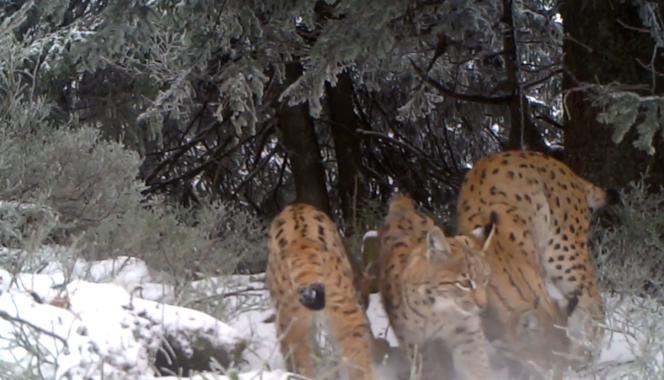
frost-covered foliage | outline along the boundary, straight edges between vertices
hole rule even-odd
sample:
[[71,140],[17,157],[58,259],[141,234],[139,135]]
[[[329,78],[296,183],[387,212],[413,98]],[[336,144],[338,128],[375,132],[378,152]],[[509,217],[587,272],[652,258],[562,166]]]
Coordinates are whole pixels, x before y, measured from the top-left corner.
[[58,214],[48,207],[42,205],[14,202],[0,201],[0,246],[11,247],[29,247],[47,240],[53,231],[58,225]]
[[22,247],[28,244],[37,245],[43,242],[76,243],[86,257],[110,257],[122,254],[142,257],[153,266],[181,274],[182,269],[225,272],[232,271],[244,259],[260,260],[262,256],[263,227],[250,214],[226,205],[202,205],[196,210],[167,205],[160,199],[144,199],[140,192],[143,187],[137,177],[139,164],[137,154],[118,144],[101,139],[98,131],[90,128],[70,129],[53,129],[42,127],[27,135],[19,135],[11,140],[3,155],[6,166],[0,168],[0,175],[5,181],[0,188],[0,199],[11,200],[0,204],[0,236],[5,244]]
[[[58,126],[51,122],[51,103],[38,94],[26,73],[23,63],[30,59],[26,52],[17,49],[9,55],[3,55],[0,59],[0,135],[0,179],[0,200],[14,203],[3,203],[3,242],[11,244],[20,243],[29,235],[38,240],[31,243],[40,244],[45,238],[60,239],[72,234],[77,234],[113,215],[125,213],[140,202],[140,182],[136,180],[139,164],[138,155],[124,148],[122,144],[105,141],[101,138],[99,130],[88,127],[75,128],[78,124],[76,120],[70,120],[67,124]],[[41,226],[42,232],[29,234],[23,231],[12,236],[6,231],[14,226],[17,230],[26,227],[26,222]],[[32,228],[33,233],[39,229]]]
[[[187,205],[201,195],[238,202],[270,217],[292,196],[293,172],[287,161],[294,156],[284,148],[284,136],[279,135],[279,110],[286,104],[306,103],[317,133],[330,193],[340,175],[330,130],[344,124],[361,143],[361,177],[373,195],[383,196],[395,184],[424,190],[416,197],[437,207],[448,201],[464,165],[516,141],[509,133],[512,118],[517,116],[513,100],[518,94],[522,118],[535,128],[546,144],[561,142],[561,70],[563,29],[557,0],[483,1],[478,0],[414,1],[274,1],[151,0],[99,2],[76,0],[9,1],[0,7],[1,27],[0,52],[9,52],[2,57],[21,57],[14,65],[24,73],[26,83],[40,99],[50,100],[49,118],[63,124],[75,119],[79,125],[98,128],[104,138],[120,141],[141,155],[140,177],[148,183],[148,193],[167,193]],[[616,105],[606,103],[602,121],[618,120],[617,138],[628,128],[639,128],[642,138],[634,143],[648,150],[658,128],[659,103],[615,93]],[[643,24],[657,43],[661,42],[661,21],[651,12],[656,2],[641,0]],[[349,110],[339,110],[328,101],[344,75],[352,84],[341,96],[353,100]],[[427,167],[417,185],[410,184],[404,166]],[[334,117],[345,111],[355,114],[354,124]],[[634,120],[635,107],[645,117]]]
[[664,206],[664,198],[661,193],[652,193],[647,190],[646,182],[643,180],[632,185],[623,194],[623,205],[612,207],[610,212],[615,219],[610,228],[598,227],[595,232],[594,247],[596,262],[599,269],[599,279],[602,287],[618,294],[631,295],[647,295],[662,299],[664,295],[664,215],[661,210]]
[[621,193],[622,203],[603,210],[593,228],[592,249],[600,287],[603,293],[606,313],[604,351],[598,361],[587,368],[582,378],[639,379],[658,379],[664,377],[664,358],[661,353],[664,340],[662,324],[662,302],[664,298],[664,216],[661,211],[664,206],[663,193],[654,193],[650,190],[645,177],[633,183]]
[[[260,263],[263,256],[263,228],[261,223],[250,214],[238,208],[219,203],[201,202],[196,209],[172,206],[164,198],[142,196],[145,185],[138,177],[141,163],[139,154],[122,143],[114,141],[95,125],[84,121],[79,113],[71,113],[63,120],[57,101],[40,91],[38,77],[52,75],[58,64],[62,64],[61,69],[73,69],[66,57],[35,54],[54,48],[34,45],[60,36],[62,30],[50,33],[47,24],[22,28],[35,17],[64,17],[59,7],[41,7],[35,2],[25,2],[18,12],[2,19],[0,26],[0,49],[10,54],[0,54],[0,204],[0,245],[31,250],[46,242],[75,246],[77,252],[90,258],[111,257],[123,254],[143,257],[150,265],[181,277],[196,270],[204,273],[233,271],[243,259],[251,259],[250,263]],[[80,36],[59,48],[72,49],[85,38]],[[91,28],[96,23],[90,22],[78,26]],[[14,264],[26,263],[24,257]],[[99,10],[89,9],[90,15]]]
[[140,202],[140,183],[135,179],[139,164],[138,155],[123,148],[120,144],[102,141],[97,130],[86,128],[72,130],[64,129],[51,129],[46,127],[37,129],[30,133],[18,133],[3,153],[6,166],[0,169],[0,175],[6,181],[0,189],[0,199],[43,203],[52,208],[59,218],[58,230],[63,234],[80,232],[90,227],[102,223],[105,218],[124,213]]
[[622,294],[607,294],[603,297],[606,313],[604,341],[597,361],[590,363],[578,373],[568,373],[565,379],[661,379],[664,374],[664,359],[661,348],[664,344],[663,326],[661,317],[663,310],[661,298],[630,296]]
[[[437,5],[402,2],[367,2],[351,0],[332,5],[324,3],[276,1],[261,3],[230,1],[222,3],[211,1],[183,2],[166,0],[156,1],[145,0],[90,4],[73,1],[25,2],[19,11],[4,10],[11,18],[18,20],[13,30],[47,66],[46,73],[61,76],[65,70],[96,71],[114,67],[131,74],[155,81],[150,106],[140,118],[164,117],[166,113],[177,113],[186,109],[199,81],[215,81],[223,95],[210,106],[230,109],[234,127],[251,127],[259,113],[258,107],[270,78],[265,75],[265,68],[274,69],[277,81],[284,81],[284,63],[301,56],[305,73],[281,95],[291,102],[309,101],[312,114],[320,114],[324,82],[336,83],[336,76],[348,67],[357,68],[371,88],[378,83],[371,78],[383,78],[382,74],[409,66],[408,53],[414,58],[418,52],[412,49],[412,43],[421,36],[401,27],[410,23],[433,37],[443,33],[456,40],[467,39],[489,51],[500,46],[497,31],[493,27],[501,10],[496,2],[452,0]],[[80,8],[69,12],[59,4],[67,3]],[[225,65],[222,71],[211,71],[213,65]],[[307,40],[307,33],[318,33],[314,40]]]
[[[386,156],[403,155],[413,166],[434,161],[441,177],[428,179],[426,198],[448,193],[455,185],[447,173],[505,144],[509,115],[505,102],[496,104],[490,99],[514,95],[516,83],[509,83],[504,35],[509,31],[506,19],[512,19],[519,49],[511,59],[524,64],[517,68],[517,80],[531,99],[537,100],[537,114],[557,119],[559,78],[555,73],[559,62],[560,22],[555,19],[555,2],[534,0],[513,2],[506,17],[501,2],[449,0],[443,2],[371,1],[350,0],[338,1],[191,1],[155,0],[96,2],[75,0],[19,1],[0,7],[5,32],[0,40],[0,51],[21,50],[20,69],[33,74],[29,82],[37,93],[53,102],[49,115],[61,123],[75,118],[80,124],[100,129],[103,135],[138,151],[142,155],[141,177],[147,180],[149,192],[170,191],[186,203],[201,193],[241,202],[255,209],[279,208],[291,193],[292,174],[281,137],[275,134],[275,115],[281,103],[296,104],[306,101],[319,136],[330,184],[338,178],[332,142],[325,137],[337,111],[329,106],[330,91],[344,74],[352,80],[351,92],[341,95],[353,100],[358,126],[374,133],[361,135],[368,174],[375,183],[404,171],[400,167],[380,166]],[[394,147],[377,138],[387,136],[408,144]],[[540,127],[550,141],[559,138],[559,131]],[[428,78],[448,89],[444,94],[428,82]],[[291,64],[302,68],[297,74],[286,74]]]
[[658,132],[664,131],[664,96],[642,96],[637,93],[628,91],[619,91],[609,88],[597,86],[594,90],[596,91],[594,102],[604,110],[598,116],[598,121],[613,127],[612,139],[616,144],[621,142],[630,129],[635,128],[639,135],[633,142],[633,146],[651,155],[655,154],[655,144],[653,140]]
[[[637,30],[652,41],[652,52],[645,51],[643,55],[650,58],[646,61],[639,58],[635,58],[646,75],[642,83],[634,84],[613,83],[609,85],[598,85],[590,84],[591,93],[594,103],[603,110],[597,116],[598,121],[613,128],[612,140],[619,144],[630,130],[635,129],[638,137],[633,141],[633,146],[651,155],[655,154],[657,144],[654,140],[656,135],[664,132],[664,98],[661,87],[661,54],[660,50],[664,47],[664,6],[659,1],[639,0],[631,1],[637,8],[641,25],[623,25],[626,29]],[[645,49],[649,45],[643,44],[640,48]]]
[[203,275],[226,273],[236,270],[241,263],[246,270],[255,271],[262,266],[265,255],[264,244],[264,226],[248,213],[223,204],[204,206],[195,210],[163,206],[156,204],[152,206],[141,205],[123,214],[117,215],[94,227],[87,230],[82,240],[85,245],[86,256],[109,257],[120,255],[129,255],[143,258],[152,267],[177,275],[187,274],[190,279]]
[[118,144],[100,139],[98,131],[87,128],[68,130],[42,128],[29,135],[12,139],[3,156],[7,165],[0,169],[0,174],[5,181],[0,188],[0,199],[12,201],[0,203],[0,236],[3,244],[16,247],[35,246],[43,242],[76,243],[86,257],[111,257],[121,254],[142,257],[154,267],[180,275],[184,269],[206,273],[233,271],[239,263],[260,263],[263,256],[263,226],[251,215],[244,211],[223,204],[203,205],[194,210],[165,204],[159,199],[144,199],[140,192],[142,186],[136,178],[138,171],[137,155]]

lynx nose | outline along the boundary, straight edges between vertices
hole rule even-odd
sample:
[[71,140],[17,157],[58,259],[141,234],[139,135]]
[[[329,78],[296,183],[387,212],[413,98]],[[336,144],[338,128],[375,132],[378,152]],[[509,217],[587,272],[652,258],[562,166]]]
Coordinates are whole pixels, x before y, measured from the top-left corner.
[[310,309],[316,311],[323,309],[325,306],[325,289],[323,283],[314,283],[299,289],[300,296],[299,300],[301,304]]

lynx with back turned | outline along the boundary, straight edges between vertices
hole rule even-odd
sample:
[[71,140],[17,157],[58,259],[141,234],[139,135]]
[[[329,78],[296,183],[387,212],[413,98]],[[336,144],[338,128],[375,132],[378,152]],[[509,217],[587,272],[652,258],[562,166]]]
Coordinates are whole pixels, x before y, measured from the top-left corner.
[[343,365],[352,379],[367,380],[376,379],[372,356],[373,336],[364,310],[363,299],[358,288],[359,280],[348,256],[334,222],[320,210],[306,204],[294,204],[285,208],[272,222],[269,235],[267,275],[266,282],[277,312],[277,333],[281,340],[281,351],[286,362],[288,370],[312,378],[316,378],[317,343],[315,338],[320,320],[325,325],[329,337],[341,354]]

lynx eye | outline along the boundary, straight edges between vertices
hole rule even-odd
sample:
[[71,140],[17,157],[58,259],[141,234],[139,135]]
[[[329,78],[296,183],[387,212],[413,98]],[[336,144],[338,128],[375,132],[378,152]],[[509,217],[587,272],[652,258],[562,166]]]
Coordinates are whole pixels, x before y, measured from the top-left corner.
[[475,282],[471,279],[466,279],[455,283],[455,286],[464,291],[470,291],[476,288],[476,286]]

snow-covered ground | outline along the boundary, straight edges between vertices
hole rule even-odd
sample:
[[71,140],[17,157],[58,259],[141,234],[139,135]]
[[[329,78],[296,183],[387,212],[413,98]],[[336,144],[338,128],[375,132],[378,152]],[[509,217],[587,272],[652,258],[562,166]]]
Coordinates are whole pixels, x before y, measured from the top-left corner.
[[[204,337],[206,344],[231,350],[246,344],[241,365],[225,375],[201,374],[191,379],[249,379],[279,380],[288,378],[278,347],[268,295],[264,288],[262,276],[235,276],[198,282],[193,286],[212,295],[222,294],[227,302],[228,318],[225,323],[199,311],[169,305],[174,299],[173,289],[158,282],[141,260],[122,257],[118,259],[87,263],[81,260],[71,260],[65,265],[56,260],[41,266],[33,273],[12,274],[0,268],[0,378],[8,379],[15,376],[50,379],[152,379],[156,376],[152,361],[154,353],[168,340],[186,353],[194,350],[192,341]],[[643,370],[645,361],[663,363],[663,348],[652,332],[661,330],[664,324],[657,316],[662,315],[660,303],[650,300],[607,297],[607,309],[613,311],[607,321],[608,331],[599,362],[584,374],[577,374],[572,378],[649,378],[648,372]],[[375,335],[386,338],[392,345],[397,345],[377,296],[372,294],[369,315]],[[33,255],[44,258],[64,256],[56,247],[47,247]],[[21,253],[0,248],[0,257],[17,256]],[[393,378],[389,368],[380,368],[381,378]],[[175,376],[161,379],[183,379]]]

